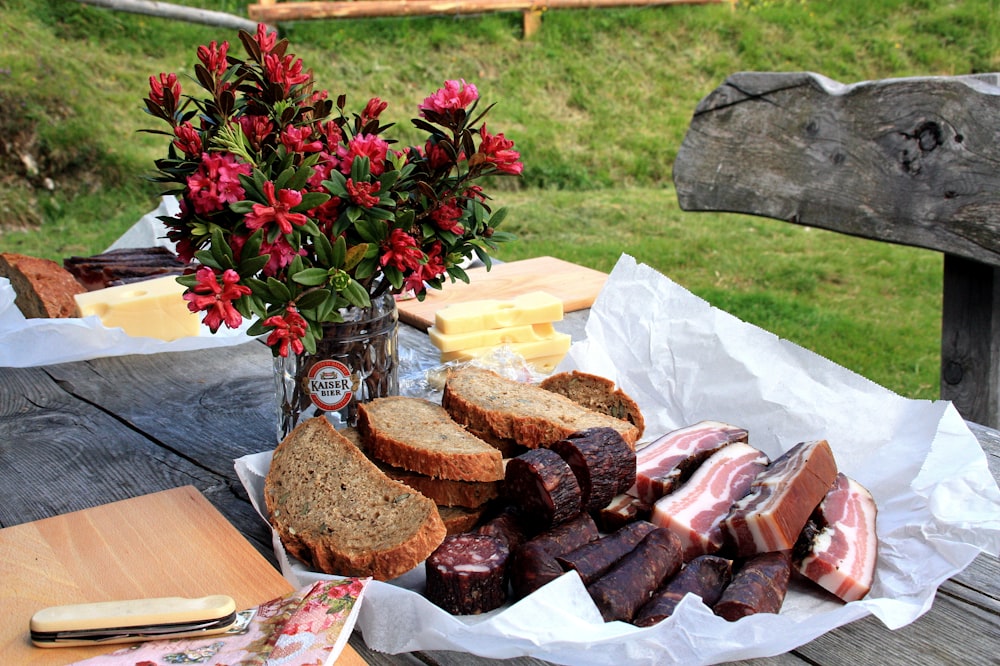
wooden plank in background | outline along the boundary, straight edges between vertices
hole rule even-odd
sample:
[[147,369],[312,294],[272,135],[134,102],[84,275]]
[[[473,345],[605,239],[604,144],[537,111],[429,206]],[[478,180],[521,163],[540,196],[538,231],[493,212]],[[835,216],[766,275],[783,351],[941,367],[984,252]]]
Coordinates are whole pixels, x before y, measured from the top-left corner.
[[468,270],[470,283],[459,282],[447,283],[442,290],[429,290],[424,301],[402,300],[398,303],[400,321],[425,331],[433,324],[436,311],[448,305],[482,299],[508,300],[516,296],[533,291],[544,291],[563,300],[565,313],[590,308],[609,276],[605,273],[556,258],[545,256],[493,265],[489,272],[483,267]]

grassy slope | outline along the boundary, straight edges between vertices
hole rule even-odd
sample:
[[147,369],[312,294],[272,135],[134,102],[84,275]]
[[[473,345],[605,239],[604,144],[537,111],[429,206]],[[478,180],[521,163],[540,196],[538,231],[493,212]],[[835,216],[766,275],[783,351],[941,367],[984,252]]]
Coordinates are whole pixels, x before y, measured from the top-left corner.
[[[670,177],[672,162],[696,103],[732,72],[742,70],[811,70],[847,82],[892,76],[957,74],[1000,70],[1000,17],[997,0],[937,1],[863,0],[756,2],[732,10],[725,6],[690,6],[546,12],[541,32],[529,42],[520,37],[520,15],[308,22],[282,26],[297,52],[332,93],[347,92],[356,106],[375,94],[391,103],[387,115],[404,125],[415,105],[446,78],[474,80],[487,100],[500,102],[489,118],[490,127],[515,139],[527,165],[522,183],[498,182],[497,201],[512,208],[508,225],[521,239],[502,253],[504,259],[550,254],[607,270],[625,251],[734,314],[791,339],[906,395],[936,397],[941,261],[937,254],[853,239],[769,220],[678,211]],[[0,248],[56,258],[101,250],[155,203],[155,190],[139,177],[162,150],[162,138],[135,132],[150,125],[140,106],[148,75],[164,71],[190,72],[196,46],[214,39],[236,41],[230,31],[111,12],[64,0],[0,0],[0,130],[31,128],[43,175],[52,176],[55,191],[0,188]],[[240,14],[246,3],[223,0],[212,7]],[[10,229],[37,220],[42,226],[22,231]]]

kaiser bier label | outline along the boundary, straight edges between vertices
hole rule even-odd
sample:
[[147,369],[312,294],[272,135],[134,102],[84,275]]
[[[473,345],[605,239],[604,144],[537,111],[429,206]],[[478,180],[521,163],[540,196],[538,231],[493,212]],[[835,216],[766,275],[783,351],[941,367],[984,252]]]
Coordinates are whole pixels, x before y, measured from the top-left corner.
[[307,383],[311,401],[319,408],[328,411],[336,411],[341,409],[349,403],[353,396],[351,372],[347,366],[337,360],[323,360],[312,366],[309,371]]

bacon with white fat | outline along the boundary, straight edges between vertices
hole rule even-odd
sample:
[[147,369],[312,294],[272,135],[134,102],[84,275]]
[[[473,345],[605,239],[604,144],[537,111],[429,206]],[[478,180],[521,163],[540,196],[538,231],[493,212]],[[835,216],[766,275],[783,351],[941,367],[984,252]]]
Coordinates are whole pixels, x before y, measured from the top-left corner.
[[849,602],[861,599],[869,592],[874,576],[877,553],[876,519],[877,508],[871,493],[860,484],[839,472],[833,487],[825,496],[800,536],[794,551],[795,564],[800,573],[844,601]]
[[675,490],[707,459],[722,448],[732,443],[748,441],[748,433],[746,429],[715,421],[704,421],[669,432],[637,451],[637,468],[636,483],[627,493],[651,504],[661,497]]
[[832,451],[826,439],[799,443],[774,461],[753,481],[749,493],[734,504],[722,523],[722,529],[736,557],[747,557],[760,553],[789,550],[794,546],[799,535],[813,511],[831,488],[838,472]]
[[681,541],[685,562],[699,555],[716,553],[725,543],[720,524],[734,502],[746,494],[754,480],[769,462],[766,455],[748,444],[741,442],[727,445],[706,460],[690,478],[676,491],[656,501],[650,521],[675,533]]

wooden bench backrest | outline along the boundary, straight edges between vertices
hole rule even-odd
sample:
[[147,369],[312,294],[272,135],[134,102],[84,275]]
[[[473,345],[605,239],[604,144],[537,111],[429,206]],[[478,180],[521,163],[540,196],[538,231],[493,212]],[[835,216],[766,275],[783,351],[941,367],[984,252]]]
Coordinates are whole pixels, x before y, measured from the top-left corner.
[[944,253],[944,283],[942,323],[941,397],[952,401],[966,419],[997,428],[1000,422],[1000,74],[889,79],[845,85],[813,73],[744,72],[732,75],[698,104],[675,163],[673,176],[681,209],[693,211],[725,211],[757,215],[871,239],[925,248]]

